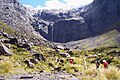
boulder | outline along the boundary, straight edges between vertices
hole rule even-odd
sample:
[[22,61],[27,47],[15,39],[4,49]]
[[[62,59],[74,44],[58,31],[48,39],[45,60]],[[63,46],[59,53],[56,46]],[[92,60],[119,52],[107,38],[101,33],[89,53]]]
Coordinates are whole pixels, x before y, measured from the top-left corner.
[[64,50],[70,50],[70,48],[69,47],[65,47]]
[[60,58],[56,58],[56,62],[64,63],[64,60]]
[[28,50],[31,50],[31,46],[27,43],[21,43],[17,44],[17,47],[24,48]]
[[41,70],[40,69],[39,73],[43,73],[45,71]]
[[54,49],[56,50],[54,51],[59,53],[60,52],[59,49]]
[[34,77],[32,76],[23,76],[19,78],[22,79],[28,79],[26,80],[31,79]]
[[10,40],[8,39],[2,39],[1,42],[5,43],[9,43]]
[[35,64],[39,63],[38,62],[38,60],[36,59],[30,59],[30,63],[31,62]]
[[9,35],[5,32],[3,32],[3,36],[7,38],[9,38]]
[[70,57],[69,53],[61,53],[59,54],[63,57]]
[[73,51],[71,49],[66,52],[69,53],[71,55],[73,55]]
[[4,55],[9,56],[13,54],[11,50],[6,47],[5,45],[1,44],[0,47],[0,55]]
[[60,63],[64,63],[64,60],[62,59],[59,60]]
[[50,67],[54,67],[52,63],[48,63],[48,64]]
[[61,72],[61,67],[58,66],[54,68],[54,70],[59,72],[60,70]]
[[10,44],[5,44],[5,45],[9,50],[11,46]]
[[86,57],[88,58],[97,58],[99,56],[95,54],[93,55]]
[[16,38],[10,38],[10,39],[9,43],[14,44],[18,44],[18,39]]
[[2,32],[3,33],[0,29],[0,36],[2,36]]
[[39,53],[36,53],[32,55],[36,58],[34,59],[36,59],[40,61],[41,60],[46,61],[46,60],[43,55]]
[[0,58],[0,61],[6,60],[4,58]]
[[79,49],[79,46],[77,46],[73,49]]
[[60,45],[58,45],[57,48],[58,49],[64,50],[64,47]]
[[119,65],[118,63],[116,67],[120,68],[120,63]]
[[28,60],[23,61],[26,63],[29,68],[34,68],[34,64]]
[[26,43],[22,45],[22,47],[28,50],[31,50],[30,45],[27,43]]

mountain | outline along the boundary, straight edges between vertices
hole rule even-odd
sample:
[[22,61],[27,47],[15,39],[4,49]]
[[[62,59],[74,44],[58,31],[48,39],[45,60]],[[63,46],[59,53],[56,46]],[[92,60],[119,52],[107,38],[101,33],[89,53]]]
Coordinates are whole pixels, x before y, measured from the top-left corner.
[[86,6],[76,9],[74,9],[62,12],[63,11],[55,10],[47,10],[39,11],[38,13],[34,14],[34,18],[35,16],[38,20],[42,20],[49,23],[47,26],[46,30],[45,32],[42,28],[38,29],[38,32],[44,37],[48,40],[56,42],[64,43],[72,41],[75,41],[87,38],[96,36],[102,34],[103,34],[114,29],[118,30],[119,32],[119,26],[116,26],[116,24],[118,24],[120,20],[120,8],[119,4],[120,2],[119,0],[113,1],[115,0],[94,0],[92,3]]
[[[19,80],[24,79],[29,80],[27,79],[36,80],[63,80],[61,79],[68,80],[86,80],[91,79],[96,80],[100,79],[101,80],[109,80],[107,79],[116,80],[120,79],[119,73],[120,75],[120,69],[119,71],[120,65],[120,32],[119,7],[119,0],[114,1],[112,0],[95,0],[92,4],[76,9],[66,10],[68,11],[60,10],[40,10],[36,13],[34,13],[34,9],[27,8],[23,6],[16,0],[0,0],[0,76],[0,80]],[[103,60],[106,60],[110,64],[108,67],[107,72],[104,71],[102,66],[99,68],[100,72],[95,67],[96,60],[103,64]],[[49,41],[43,40],[42,36],[47,40]],[[54,43],[58,41],[60,43]],[[90,49],[94,47],[96,49]]]
[[120,27],[116,26],[112,26],[114,25],[118,23],[119,23],[120,19],[120,15],[119,10],[120,12],[120,8],[119,4],[120,2],[119,0],[113,1],[115,0],[94,0],[94,1],[91,5],[91,6],[87,11],[82,14],[82,15],[84,18],[86,22],[91,29],[93,35],[100,34],[98,33],[103,33],[107,31],[112,29],[116,29]]
[[[36,22],[36,19],[32,17],[31,13],[32,11],[28,8],[27,8],[22,5],[16,0],[0,0],[0,32],[4,32],[9,35],[10,40],[11,38],[15,38],[18,39],[19,43],[22,44],[20,43],[25,44],[31,44],[32,42],[32,46],[35,45],[42,45],[47,46],[45,45],[49,46],[50,43],[43,38],[39,33],[37,33],[32,25],[32,23]],[[5,26],[7,25],[8,27]]]
[[[36,12],[36,10],[25,7],[22,5],[16,0],[0,0],[1,5],[0,6],[0,19],[14,29],[21,33],[30,37],[32,36],[30,34],[39,36],[40,38],[45,39],[49,41],[61,43],[70,43],[72,44],[68,44],[72,47],[71,45],[74,44],[74,40],[76,44],[76,41],[81,42],[81,39],[85,44],[85,41],[89,41],[92,37],[94,41],[94,38],[99,40],[99,36],[101,36],[115,30],[116,31],[118,32],[118,35],[120,30],[119,26],[120,20],[120,7],[119,5],[120,1],[118,0],[116,0],[116,2],[113,0],[95,0],[90,4],[87,5],[80,8],[68,10],[38,10],[38,12]],[[120,36],[117,36],[118,38],[117,40],[119,41],[119,37]],[[88,45],[92,43],[87,43]],[[78,45],[81,46],[81,43]],[[102,39],[101,43],[103,41]],[[102,44],[103,43],[99,44],[102,45]]]
[[31,17],[27,11],[27,8],[26,8],[22,5],[16,0],[0,0],[0,20],[1,20],[6,23],[14,29],[22,33],[24,33],[28,34],[26,33],[30,34],[28,33],[32,34],[36,34],[35,30],[34,29],[31,25],[31,23],[33,20],[32,15]]
[[[90,34],[90,31],[86,32],[85,31],[85,30],[89,30],[89,28],[85,22],[84,18],[80,16],[80,13],[85,11],[88,7],[89,6],[85,6],[85,7],[77,9],[67,10],[69,11],[55,10],[46,10],[38,11],[38,13],[34,14],[34,17],[38,19],[39,20],[43,20],[43,21],[48,23],[46,28],[48,29],[45,31],[44,32],[43,28],[37,29],[40,27],[41,23],[39,23],[38,27],[36,24],[37,31],[44,37],[48,40],[56,42],[68,42],[72,40],[79,40],[85,38],[89,36],[88,34]],[[83,27],[85,29],[83,29],[79,27]],[[81,32],[81,34],[78,33]]]

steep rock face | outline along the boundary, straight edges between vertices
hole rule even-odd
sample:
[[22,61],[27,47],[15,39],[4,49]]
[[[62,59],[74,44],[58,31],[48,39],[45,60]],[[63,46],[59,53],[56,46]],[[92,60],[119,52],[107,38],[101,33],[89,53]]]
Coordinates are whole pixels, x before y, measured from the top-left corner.
[[0,20],[4,21],[6,23],[14,29],[16,29],[18,31],[22,33],[27,33],[30,32],[28,33],[34,32],[34,30],[32,26],[31,25],[31,21],[32,19],[26,11],[26,8],[21,5],[17,0],[0,0]]
[[69,41],[82,39],[90,36],[91,34],[91,33],[88,26],[85,22],[84,17],[83,19],[80,15],[81,11],[79,13],[78,11],[82,9],[84,8],[79,8],[81,9],[73,9],[69,11],[65,11],[63,12],[56,10],[55,11],[53,10],[47,11],[49,10],[44,10],[40,12],[40,11],[33,16],[38,18],[38,20],[42,20],[41,19],[44,21],[48,22],[48,26],[47,24],[48,30],[46,30],[43,28],[40,29],[39,27],[42,25],[45,25],[43,24],[45,23],[41,24],[40,22],[40,25],[36,25],[36,31],[38,31],[42,36],[48,40],[56,42],[69,42]]
[[91,30],[93,34],[94,35],[98,35],[99,33],[103,33],[109,30],[114,29],[117,27],[113,25],[117,24],[118,21],[119,23],[120,17],[120,7],[119,3],[120,5],[120,0],[115,0],[117,1],[113,0],[94,0],[94,2],[92,3],[90,8],[85,12],[84,12],[82,16],[83,16],[86,21],[86,22],[89,26],[90,28],[91,26]]
[[71,41],[78,40],[79,40],[87,37],[91,35],[91,33],[87,24],[81,19],[79,20],[72,19],[68,20],[62,20],[57,22],[53,24],[53,36],[50,37],[53,37],[53,41],[58,42],[67,42],[73,40]]
[[48,28],[48,29],[47,33],[43,33],[46,32],[42,29],[40,29],[38,30],[40,34],[42,33],[45,38],[52,41],[57,42],[67,42],[71,41],[80,40],[89,37],[93,37],[97,35],[99,35],[105,33],[114,29],[118,30],[119,26],[116,25],[119,24],[120,18],[120,0],[94,0],[93,3],[90,4],[84,7],[77,9],[70,10],[65,12],[55,11],[47,11],[39,12],[33,17],[38,17],[36,18],[41,19],[48,22],[49,23]]

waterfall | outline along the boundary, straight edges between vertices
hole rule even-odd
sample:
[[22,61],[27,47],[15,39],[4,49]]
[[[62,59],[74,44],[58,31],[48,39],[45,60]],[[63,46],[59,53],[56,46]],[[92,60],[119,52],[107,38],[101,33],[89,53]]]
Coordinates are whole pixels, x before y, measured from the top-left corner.
[[53,41],[53,29],[54,27],[52,25],[52,43]]

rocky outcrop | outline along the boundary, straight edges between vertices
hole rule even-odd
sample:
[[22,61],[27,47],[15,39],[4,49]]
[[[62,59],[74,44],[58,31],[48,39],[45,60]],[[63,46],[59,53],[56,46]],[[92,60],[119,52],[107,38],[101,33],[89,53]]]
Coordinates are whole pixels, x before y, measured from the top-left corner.
[[4,45],[0,43],[0,55],[2,55],[9,56],[13,54],[13,52]]
[[33,20],[31,16],[27,13],[27,9],[23,6],[16,0],[0,0],[0,20],[1,20],[6,23],[14,29],[15,29],[20,32],[25,34],[30,33],[34,33],[35,34],[36,33],[34,29],[31,25],[31,24]]
[[42,54],[38,53],[34,53],[33,55],[35,58],[36,59],[40,61],[41,60],[46,61],[46,60]]
[[27,74],[28,73],[24,74],[14,74],[7,76],[1,76],[0,79],[5,80],[3,79],[11,80],[15,79],[16,80],[62,80],[63,79],[68,80],[66,79],[71,80],[81,80],[79,79],[73,75],[65,72],[64,73],[62,72],[51,73],[41,72],[43,73],[39,73]]

